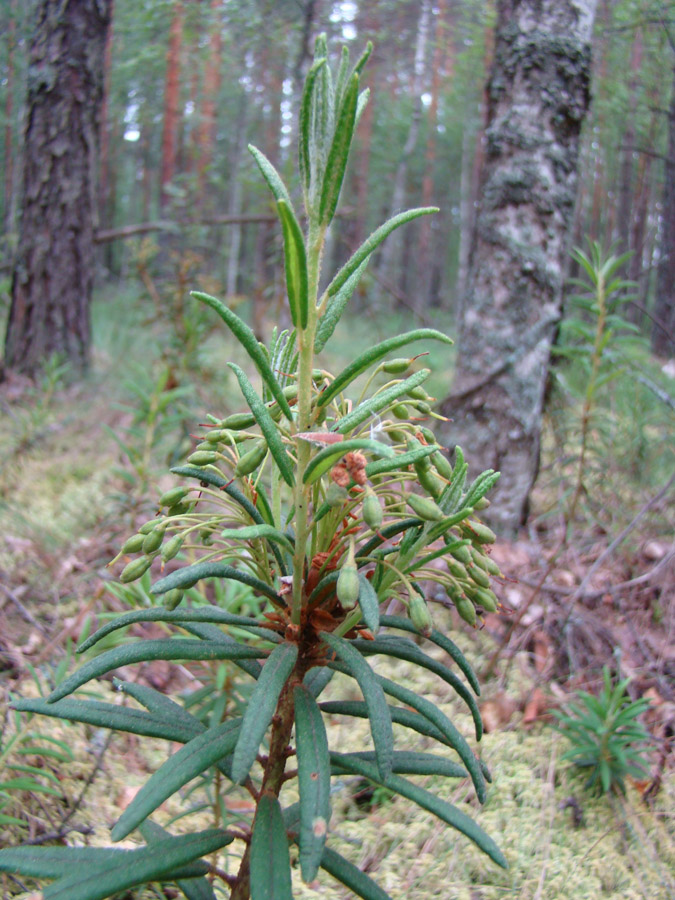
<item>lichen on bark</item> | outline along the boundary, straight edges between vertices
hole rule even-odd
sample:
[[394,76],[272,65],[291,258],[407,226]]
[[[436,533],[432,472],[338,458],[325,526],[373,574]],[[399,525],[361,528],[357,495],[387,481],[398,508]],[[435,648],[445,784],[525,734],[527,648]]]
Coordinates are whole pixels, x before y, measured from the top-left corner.
[[526,515],[528,498],[538,467],[540,425],[551,343],[561,312],[569,233],[576,195],[580,130],[590,100],[591,32],[596,0],[500,0],[494,61],[487,87],[486,154],[481,175],[480,199],[472,243],[467,290],[460,307],[457,375],[442,411],[453,420],[446,438],[466,449],[478,472],[488,467],[501,470],[502,477],[494,497],[492,520],[504,535],[513,533]]

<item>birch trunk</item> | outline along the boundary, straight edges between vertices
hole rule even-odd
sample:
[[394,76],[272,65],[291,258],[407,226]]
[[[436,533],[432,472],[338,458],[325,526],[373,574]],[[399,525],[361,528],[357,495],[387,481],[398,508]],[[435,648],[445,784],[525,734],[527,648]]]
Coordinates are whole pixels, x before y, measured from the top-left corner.
[[488,467],[503,473],[493,503],[492,520],[504,536],[514,533],[526,515],[529,494],[537,473],[542,406],[552,338],[561,314],[562,289],[568,251],[568,234],[575,202],[580,130],[589,102],[591,36],[596,0],[499,0],[495,56],[487,91],[488,107],[485,158],[482,171],[480,201],[473,238],[465,301],[462,305],[456,381],[441,410],[454,421],[446,436],[448,443],[461,445],[476,466],[475,474]]

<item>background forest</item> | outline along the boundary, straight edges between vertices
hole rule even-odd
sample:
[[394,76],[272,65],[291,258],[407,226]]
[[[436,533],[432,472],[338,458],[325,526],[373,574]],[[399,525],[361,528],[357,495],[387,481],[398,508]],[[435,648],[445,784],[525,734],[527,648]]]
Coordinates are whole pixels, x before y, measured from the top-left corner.
[[[335,371],[393,331],[432,326],[454,337],[457,349],[431,345],[429,391],[451,452],[473,392],[455,371],[472,283],[478,218],[485,199],[489,83],[499,33],[508,34],[507,2],[432,0],[115,0],[101,58],[103,86],[93,199],[91,344],[80,357],[57,351],[26,367],[7,337],[0,403],[0,845],[107,842],[110,822],[133,798],[139,782],[158,767],[159,741],[140,747],[134,739],[14,713],[7,704],[13,695],[45,695],[72,667],[73,646],[114,613],[149,604],[149,574],[134,585],[118,584],[107,567],[128,535],[157,510],[157,498],[176,483],[167,470],[191,452],[206,410],[219,419],[238,410],[237,382],[223,361],[235,357],[234,342],[188,293],[196,288],[222,298],[267,342],[275,324],[288,325],[281,228],[247,145],[260,147],[297,197],[297,113],[317,34],[326,32],[332,52],[345,42],[356,59],[368,39],[375,46],[361,83],[370,89],[325,252],[327,270],[335,271],[382,221],[409,207],[437,205],[441,210],[390,236],[366,269],[329,353]],[[375,874],[393,898],[616,897],[674,898],[675,587],[672,501],[675,478],[675,6],[665,0],[584,0],[595,12],[590,101],[579,139],[576,201],[561,256],[562,317],[551,330],[552,350],[535,427],[533,465],[523,503],[499,528],[499,495],[485,515],[499,536],[492,557],[504,575],[495,589],[501,606],[468,628],[450,602],[431,598],[437,628],[451,631],[485,683],[480,703],[486,734],[481,751],[496,776],[483,811],[460,785],[449,796],[498,839],[512,869],[496,873],[425,815],[418,819],[385,790],[351,778],[334,808],[357,829],[345,841],[357,866]],[[29,63],[38,2],[0,0],[0,172],[0,323],[10,322],[20,242],[27,97],[40,75]],[[609,702],[603,666],[639,706],[644,773],[626,778],[628,792],[592,797],[562,756],[571,743],[551,726],[582,689]],[[154,662],[141,669],[140,681],[169,694],[194,687],[190,669]],[[2,874],[3,897],[34,897],[32,880]],[[256,601],[240,591],[218,600],[248,615]],[[221,664],[212,677],[240,694],[231,664]],[[171,888],[149,887],[124,897],[169,897]],[[444,704],[437,685],[420,680],[414,688]],[[329,880],[321,884],[321,897],[347,896]],[[417,678],[402,662],[391,672],[403,679]],[[486,362],[498,372],[509,362],[496,356]],[[295,896],[318,896],[298,880]],[[338,721],[335,740],[354,739]],[[237,800],[225,798],[229,815],[237,815]]]

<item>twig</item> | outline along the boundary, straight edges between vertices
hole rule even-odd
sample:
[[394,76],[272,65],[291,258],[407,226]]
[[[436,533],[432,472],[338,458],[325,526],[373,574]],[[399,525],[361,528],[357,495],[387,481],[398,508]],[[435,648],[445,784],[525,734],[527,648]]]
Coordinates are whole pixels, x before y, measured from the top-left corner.
[[83,802],[86,793],[98,774],[103,764],[103,758],[114,736],[114,732],[110,731],[102,747],[97,756],[95,765],[88,777],[77,799],[71,808],[61,821],[60,829],[62,829],[78,810]]
[[565,617],[560,625],[563,630],[566,626],[575,603],[581,597],[595,572],[634,529],[647,512],[665,497],[675,481],[675,473],[663,488],[645,504],[631,521],[598,557],[571,596],[567,605]]
[[76,832],[83,835],[89,835],[93,833],[94,827],[83,825],[74,825],[67,828],[61,827],[58,829],[41,835],[35,838],[27,840],[21,844],[21,846],[30,845],[39,845],[53,841],[59,841],[66,837],[69,833]]
[[5,585],[0,582],[0,587],[8,598],[16,607],[23,618],[37,629],[43,636],[47,637],[47,631],[22,603],[14,593]]

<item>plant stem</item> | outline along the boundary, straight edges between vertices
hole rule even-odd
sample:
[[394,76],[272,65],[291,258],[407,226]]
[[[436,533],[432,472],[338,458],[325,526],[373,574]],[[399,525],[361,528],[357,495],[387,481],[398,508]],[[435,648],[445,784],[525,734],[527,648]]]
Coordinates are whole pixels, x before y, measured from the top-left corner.
[[[309,234],[307,240],[308,288],[308,319],[306,328],[298,327],[299,356],[298,371],[298,401],[297,432],[307,432],[311,426],[312,374],[314,359],[314,346],[317,318],[317,299],[322,251],[325,237],[325,228],[310,220]],[[295,624],[300,624],[303,599],[304,575],[307,542],[309,535],[309,508],[311,496],[311,486],[304,485],[303,478],[311,457],[311,443],[301,439],[297,445],[296,483],[294,491],[295,513],[295,551],[293,563],[293,587],[291,620]]]
[[[294,722],[294,709],[293,688],[302,681],[306,668],[305,660],[300,656],[294,670],[289,677],[280,695],[273,721],[269,753],[260,790],[259,797],[266,793],[271,793],[277,798],[284,782],[284,775],[288,756],[287,751]],[[251,844],[249,840],[245,849],[230,900],[249,900],[250,892],[250,852]],[[254,818],[252,829],[256,826]]]

